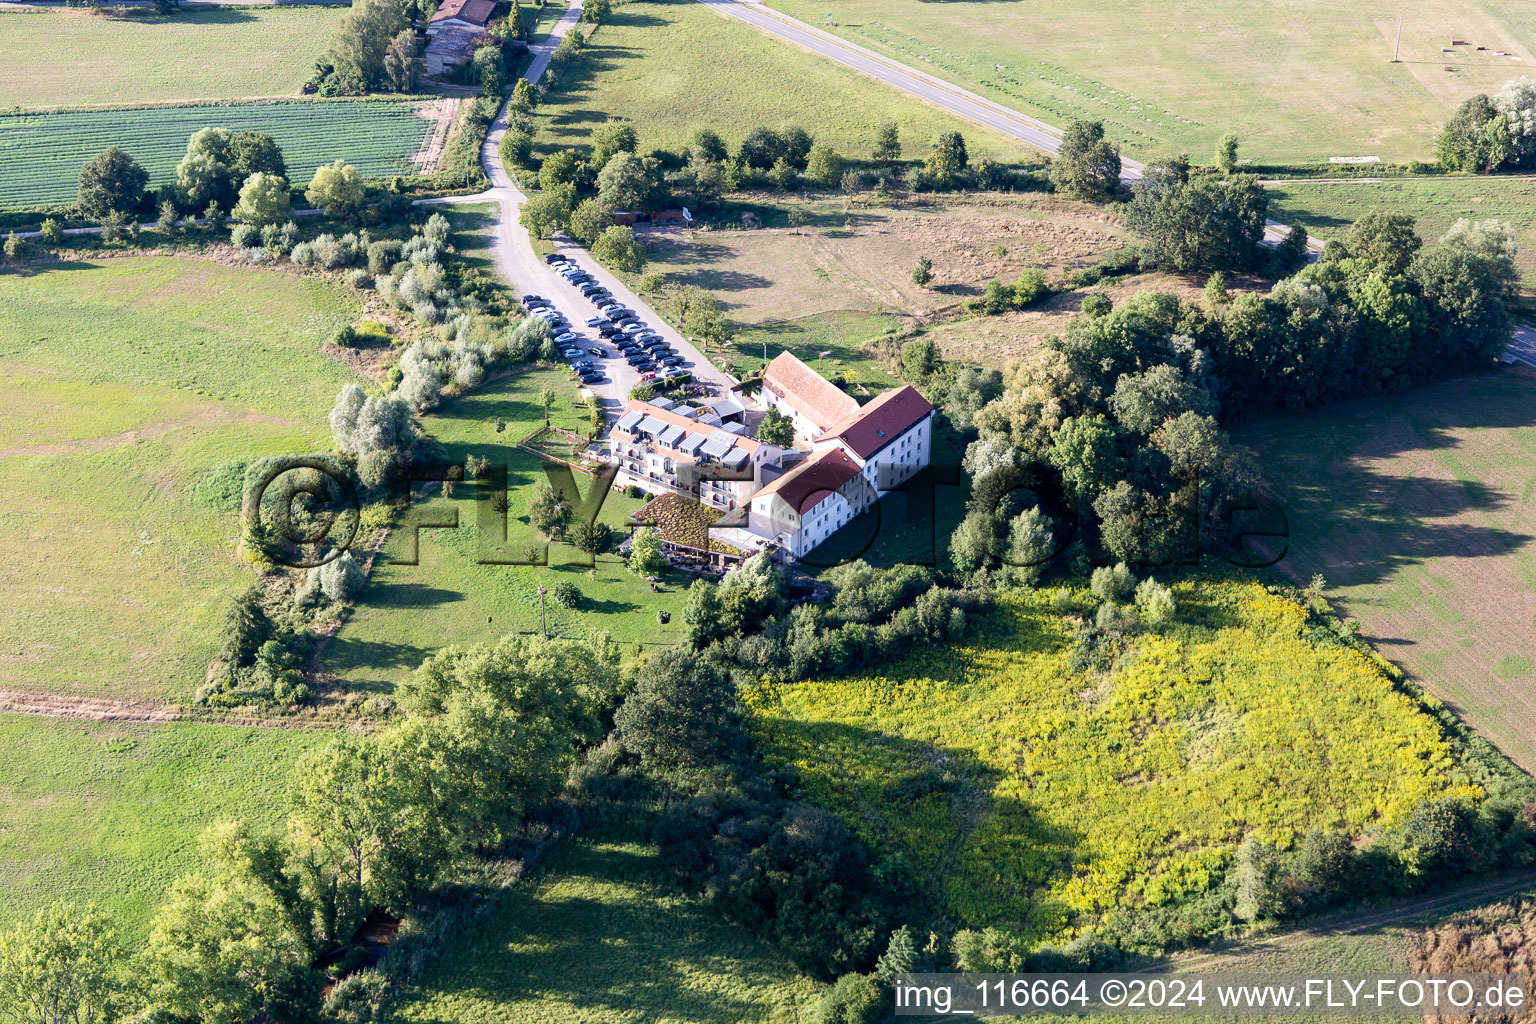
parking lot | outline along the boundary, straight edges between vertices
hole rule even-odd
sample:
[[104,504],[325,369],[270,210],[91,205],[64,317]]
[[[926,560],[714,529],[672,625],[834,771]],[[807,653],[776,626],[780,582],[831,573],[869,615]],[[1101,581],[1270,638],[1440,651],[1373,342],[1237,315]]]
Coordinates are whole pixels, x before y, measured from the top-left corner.
[[621,281],[593,261],[584,251],[571,245],[545,259],[554,294],[530,294],[522,297],[533,313],[550,321],[567,363],[581,375],[582,385],[600,397],[607,413],[614,414],[626,403],[633,387],[648,380],[664,386],[668,375],[686,374],[713,394],[722,393],[732,383],[681,335],[656,317]]

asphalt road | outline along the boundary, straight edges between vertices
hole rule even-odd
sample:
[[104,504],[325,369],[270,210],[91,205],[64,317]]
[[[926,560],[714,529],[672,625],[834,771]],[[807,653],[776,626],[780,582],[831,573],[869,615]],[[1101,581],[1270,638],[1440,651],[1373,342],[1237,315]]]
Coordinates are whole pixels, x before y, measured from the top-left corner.
[[[1062,129],[1020,113],[984,97],[834,35],[747,0],[697,0],[720,15],[733,18],[815,54],[834,61],[951,112],[1054,155],[1059,151]],[[1121,179],[1132,183],[1142,177],[1145,164],[1123,157]],[[1289,233],[1289,228],[1271,219],[1266,225],[1265,242],[1273,246]],[[1320,253],[1323,242],[1309,235],[1309,248]]]
[[[498,148],[508,123],[508,108],[504,105],[488,132],[482,151],[482,163],[492,187],[475,195],[423,200],[419,205],[496,203],[499,209],[494,255],[495,266],[519,295],[536,294],[548,299],[584,340],[581,347],[601,346],[606,356],[594,359],[604,372],[604,381],[589,387],[601,399],[606,413],[612,417],[623,407],[632,388],[641,381],[638,373],[619,356],[616,349],[584,325],[598,310],[558,273],[551,270],[535,249],[528,233],[519,223],[519,209],[527,199],[503,167]],[[728,378],[611,272],[597,263],[586,250],[557,235],[556,248],[585,269],[621,303],[671,344],[695,378],[719,395],[731,386]],[[531,84],[538,81],[562,37],[576,24],[581,12],[579,3],[568,7],[544,41],[532,46],[535,56],[524,76]]]

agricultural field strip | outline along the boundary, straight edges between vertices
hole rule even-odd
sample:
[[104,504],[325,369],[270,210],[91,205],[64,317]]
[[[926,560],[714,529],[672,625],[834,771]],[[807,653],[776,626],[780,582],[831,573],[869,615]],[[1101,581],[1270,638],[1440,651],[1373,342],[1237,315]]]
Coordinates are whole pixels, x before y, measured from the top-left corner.
[[293,180],[306,181],[311,168],[342,157],[367,176],[414,173],[416,156],[430,143],[436,122],[426,115],[431,100],[357,100],[353,101],[286,101],[11,114],[0,114],[0,208],[70,202],[75,198],[79,168],[95,154],[115,143],[129,152],[148,172],[153,185],[172,181],[191,133],[211,125],[270,132],[283,148]]
[[[722,16],[733,17],[799,47],[842,64],[985,127],[994,129],[1053,155],[1058,151],[1062,130],[874,52],[759,5],[748,5],[741,0],[696,0]],[[1146,165],[1123,156],[1121,178],[1128,183],[1140,180]],[[1272,219],[1266,221],[1265,241],[1273,245],[1289,233],[1289,228]],[[1308,235],[1308,247],[1320,253],[1324,241]]]

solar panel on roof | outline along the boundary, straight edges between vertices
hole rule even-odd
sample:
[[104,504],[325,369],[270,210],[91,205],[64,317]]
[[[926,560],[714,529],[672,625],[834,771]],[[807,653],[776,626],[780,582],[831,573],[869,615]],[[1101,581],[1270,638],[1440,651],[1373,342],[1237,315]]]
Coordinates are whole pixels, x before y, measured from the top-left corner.
[[721,425],[720,429],[724,430],[736,435],[744,435],[746,432],[745,424],[735,421]]
[[644,417],[643,413],[637,410],[632,410],[620,417],[616,424],[617,429],[628,431],[632,430]]
[[649,400],[648,404],[655,408],[665,410],[669,410],[673,408],[675,404],[671,399],[662,396],[658,396]]
[[696,453],[698,449],[706,443],[707,439],[705,435],[698,433],[688,433],[684,439],[676,446],[679,450],[687,454],[692,455]]
[[739,466],[746,461],[749,457],[748,453],[743,449],[739,448],[734,448],[720,459],[726,465],[732,467]]
[[734,437],[724,433],[715,433],[706,442],[701,449],[703,454],[715,458],[721,458],[734,444]]
[[663,421],[650,415],[645,415],[639,424],[639,430],[649,435],[655,436],[666,428],[667,424]]
[[669,446],[674,446],[678,440],[682,439],[686,432],[681,426],[672,425],[667,427],[657,436],[657,440],[663,444]]

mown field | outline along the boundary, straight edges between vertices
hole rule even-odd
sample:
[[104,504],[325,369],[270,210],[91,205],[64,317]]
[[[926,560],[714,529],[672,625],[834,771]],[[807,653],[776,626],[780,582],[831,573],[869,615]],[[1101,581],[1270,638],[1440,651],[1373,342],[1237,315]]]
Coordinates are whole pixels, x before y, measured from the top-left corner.
[[1370,828],[1396,822],[1427,795],[1456,790],[1466,782],[1438,726],[1358,652],[1314,647],[1301,633],[1304,612],[1252,582],[1197,579],[1176,584],[1177,625],[1139,638],[1104,667],[1073,665],[1070,621],[1052,610],[1045,593],[1010,600],[965,643],[917,655],[871,675],[778,687],[756,694],[755,728],[771,760],[797,768],[809,798],[838,812],[871,841],[909,857],[921,886],[960,926],[1003,925],[1041,939],[1136,906],[1173,905],[1218,884],[1240,840],[1250,831],[1283,844],[1316,827]]
[[218,465],[279,452],[302,453],[331,448],[326,416],[341,385],[357,377],[319,352],[320,341],[357,314],[356,300],[321,282],[284,273],[234,269],[199,260],[170,257],[129,257],[40,265],[37,270],[0,276],[0,486],[0,648],[0,688],[112,696],[187,698],[203,680],[227,597],[250,584],[252,571],[236,557],[238,497],[226,505],[199,486]]
[[0,14],[0,37],[6,40],[8,57],[0,71],[0,108],[66,106],[292,95],[309,76],[344,8],[314,6],[253,8],[186,8],[169,17],[155,17],[139,11],[130,16],[111,16],[79,10],[32,11]]
[[1322,572],[1342,613],[1356,618],[1376,647],[1462,713],[1473,726],[1528,771],[1536,769],[1536,517],[1536,383],[1524,374],[1510,371],[1435,385],[1401,395],[1350,403],[1320,413],[1253,426],[1237,436],[1256,451],[1275,497],[1287,514],[1291,537],[1282,568],[1300,580]]
[[82,905],[92,901],[113,915],[123,939],[133,946],[146,936],[149,920],[172,879],[198,869],[197,836],[209,824],[238,817],[263,825],[278,825],[285,810],[284,786],[296,756],[325,739],[324,734],[284,729],[253,729],[183,723],[148,725],[0,716],[0,863],[0,925],[7,925],[61,898]]
[[1272,217],[1288,224],[1293,218],[1306,226],[1310,233],[1325,240],[1346,235],[1351,224],[1372,209],[1407,214],[1418,219],[1418,232],[1427,244],[1433,244],[1460,218],[1479,220],[1498,218],[1514,227],[1519,245],[1517,261],[1530,292],[1536,279],[1536,179],[1524,177],[1466,176],[1398,179],[1388,178],[1379,182],[1311,183],[1301,180],[1278,182],[1268,187]]
[[560,83],[538,108],[536,147],[540,154],[563,148],[588,149],[590,130],[614,115],[634,122],[643,148],[683,148],[697,128],[712,127],[733,147],[755,126],[778,128],[798,125],[847,156],[868,158],[881,123],[897,121],[909,155],[925,154],[942,131],[963,130],[973,156],[1032,159],[1038,154],[1022,145],[924,105],[856,73],[770,39],[742,24],[721,18],[694,2],[637,0],[615,8],[578,59],[560,73]]
[[[1262,161],[1323,160],[1331,156],[1379,155],[1385,161],[1429,158],[1432,135],[1459,101],[1530,70],[1536,15],[1521,0],[1371,0],[1349,5],[1322,5],[1294,0],[1200,0],[1172,5],[1126,3],[1121,0],[1041,0],[1025,5],[966,0],[930,4],[908,0],[850,0],[830,9],[806,0],[775,0],[771,7],[1058,126],[1072,119],[1102,119],[1109,133],[1138,156],[1173,155],[1187,149],[1196,160],[1208,160],[1217,139],[1230,130],[1244,138],[1244,155]],[[1404,14],[1400,63],[1391,63],[1400,11]],[[1453,38],[1473,44],[1443,55]],[[1495,57],[1495,49],[1523,58]]]
[[582,1022],[669,1024],[737,1024],[804,1021],[816,998],[815,987],[742,929],[725,923],[704,901],[682,894],[669,883],[653,847],[620,839],[582,838],[564,841],[538,869],[538,873],[504,896],[494,912],[471,928],[434,963],[415,990],[392,1009],[389,1020],[439,1024],[473,1020],[496,1024],[574,1024]]
[[74,202],[81,165],[109,146],[118,144],[146,169],[153,185],[172,182],[191,133],[210,126],[267,132],[281,145],[292,179],[306,184],[316,167],[342,157],[367,176],[415,173],[415,159],[431,136],[441,107],[425,101],[369,100],[253,102],[38,113],[0,113],[0,208]]

